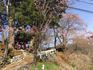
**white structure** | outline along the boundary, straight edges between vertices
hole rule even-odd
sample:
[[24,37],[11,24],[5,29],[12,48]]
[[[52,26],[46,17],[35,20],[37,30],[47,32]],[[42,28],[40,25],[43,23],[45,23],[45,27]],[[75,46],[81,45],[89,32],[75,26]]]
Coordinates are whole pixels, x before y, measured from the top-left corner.
[[41,51],[43,52],[38,52],[38,57],[39,55],[41,60],[42,59],[42,55],[46,55],[47,57],[47,54],[51,54],[56,53],[56,49],[50,49],[52,50]]
[[44,70],[44,63],[42,66],[42,70]]

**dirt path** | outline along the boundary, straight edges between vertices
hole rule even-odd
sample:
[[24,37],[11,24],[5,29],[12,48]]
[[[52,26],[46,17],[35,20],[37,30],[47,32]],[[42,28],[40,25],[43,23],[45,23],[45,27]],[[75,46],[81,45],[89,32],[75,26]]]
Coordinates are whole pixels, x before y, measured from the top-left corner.
[[[0,69],[2,70],[27,70],[27,67],[29,67],[33,62],[33,56],[32,55],[29,55],[25,56],[23,60],[10,64],[5,67],[6,68]],[[26,69],[25,69],[25,68],[26,68]]]

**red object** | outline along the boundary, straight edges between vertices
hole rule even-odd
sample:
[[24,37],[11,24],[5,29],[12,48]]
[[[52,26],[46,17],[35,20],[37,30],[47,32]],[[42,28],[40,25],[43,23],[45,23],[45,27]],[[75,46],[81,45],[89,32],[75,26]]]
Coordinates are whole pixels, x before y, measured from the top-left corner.
[[29,44],[28,46],[28,52],[29,50]]
[[14,41],[17,42],[19,41]]
[[26,43],[24,43],[24,49],[26,49]]
[[17,50],[19,50],[19,43],[18,41]]
[[[17,47],[18,46],[13,47],[16,49]],[[15,42],[17,42],[16,40]]]
[[15,50],[17,47],[18,46],[15,46]]
[[21,44],[21,48],[22,50],[22,46]]

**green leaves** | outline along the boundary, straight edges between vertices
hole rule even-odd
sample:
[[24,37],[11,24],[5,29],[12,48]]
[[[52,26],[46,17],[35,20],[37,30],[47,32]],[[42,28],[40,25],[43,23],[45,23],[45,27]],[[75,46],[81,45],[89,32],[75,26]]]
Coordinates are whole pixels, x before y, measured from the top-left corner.
[[0,2],[0,13],[5,13],[5,7],[3,2],[1,0]]
[[[39,14],[39,12],[38,11],[36,11],[36,7],[34,6],[34,1],[33,0],[23,0],[23,1],[21,1],[20,5],[14,9],[16,9],[16,12],[15,12],[15,17],[17,20],[20,20],[21,23],[21,25],[28,25],[34,22],[33,21],[35,21],[37,19],[37,14]],[[19,21],[18,22],[19,22]]]
[[20,31],[15,35],[15,39],[23,42],[23,41],[26,42],[30,41],[31,37],[29,34],[22,31]]

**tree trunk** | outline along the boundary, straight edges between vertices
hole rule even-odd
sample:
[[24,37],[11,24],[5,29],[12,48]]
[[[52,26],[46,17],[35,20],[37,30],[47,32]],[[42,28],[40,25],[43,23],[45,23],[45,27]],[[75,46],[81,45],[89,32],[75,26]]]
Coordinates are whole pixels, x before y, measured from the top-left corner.
[[[33,50],[34,52],[33,48],[34,50],[34,43],[35,37],[32,37],[30,41],[30,45],[29,49],[30,51]],[[31,24],[30,29],[31,31],[32,26]]]
[[13,19],[9,19],[9,35],[8,33],[9,40],[8,47],[10,48],[14,48],[14,42],[15,44],[14,39],[15,36],[13,28],[14,27],[14,23]]
[[37,34],[35,38],[34,42],[33,46],[34,44],[34,58],[33,65],[35,66],[37,62],[38,58],[37,56],[39,47],[40,41],[40,34]]
[[[4,45],[4,32],[2,29],[2,45]],[[2,28],[3,29],[3,25],[1,26]]]
[[33,37],[30,41],[30,45],[29,49],[30,51],[33,50],[34,47],[33,46],[35,38]]
[[38,53],[39,52],[41,52],[42,48],[41,47],[41,43],[39,43]]
[[57,35],[60,43],[62,46],[62,43],[59,36]]
[[38,40],[37,36],[34,41],[34,45],[33,43],[34,47],[34,50],[33,48],[34,52],[34,59],[33,64],[35,67],[37,60],[37,52],[38,54],[37,50],[39,45],[37,40]]
[[5,50],[4,58],[7,59],[8,57],[8,40],[6,38],[5,43],[5,47],[6,45]]
[[62,35],[63,41],[63,47],[62,47],[64,51],[65,47],[65,40],[64,35]]
[[57,37],[55,29],[54,30],[54,36],[55,40],[54,41],[54,46],[56,50],[56,37]]
[[10,0],[7,0],[6,5],[6,9],[8,21],[9,27],[8,39],[9,41],[8,46],[9,48],[13,48],[14,46],[14,29],[13,31],[14,25],[14,21],[10,15],[10,11],[9,6]]

